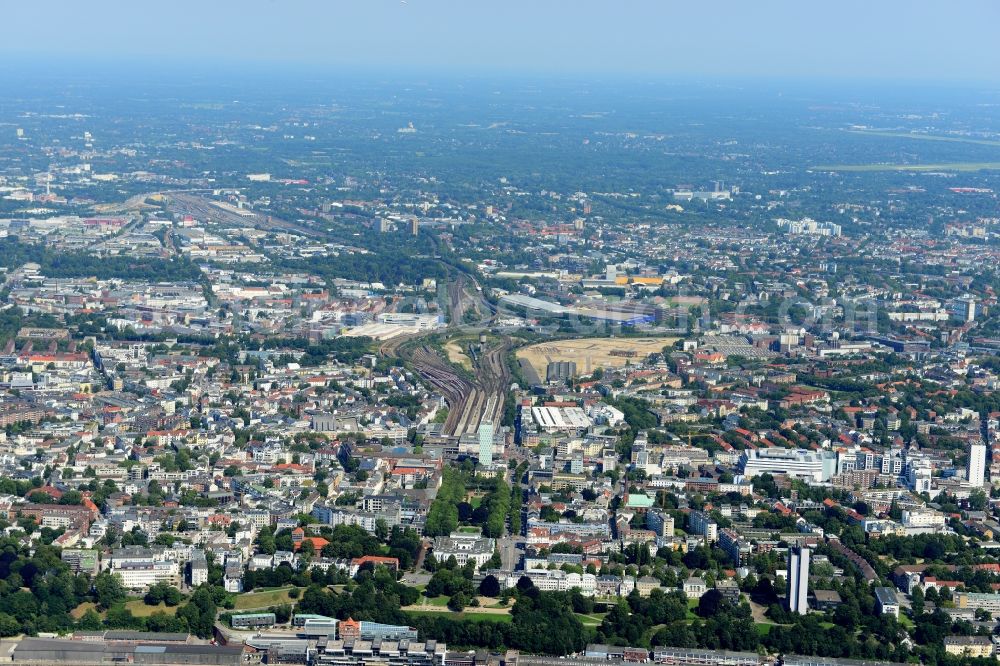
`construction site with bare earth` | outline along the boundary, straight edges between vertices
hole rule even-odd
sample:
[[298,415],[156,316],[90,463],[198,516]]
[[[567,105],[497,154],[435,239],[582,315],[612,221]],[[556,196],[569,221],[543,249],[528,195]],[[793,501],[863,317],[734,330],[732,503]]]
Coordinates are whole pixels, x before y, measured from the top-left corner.
[[650,354],[662,351],[663,347],[672,345],[679,338],[675,337],[610,338],[587,338],[562,340],[540,343],[524,347],[516,351],[516,356],[521,366],[522,372],[534,371],[536,378],[526,377],[530,382],[533,378],[542,381],[546,376],[546,371],[549,363],[566,362],[575,363],[576,375],[587,375],[599,368],[615,368],[624,366],[642,359]]

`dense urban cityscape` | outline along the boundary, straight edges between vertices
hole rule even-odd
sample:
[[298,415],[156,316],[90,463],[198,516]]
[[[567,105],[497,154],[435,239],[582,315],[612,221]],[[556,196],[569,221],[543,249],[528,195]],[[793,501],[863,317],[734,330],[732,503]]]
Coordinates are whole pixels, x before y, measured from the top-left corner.
[[870,90],[823,87],[466,79],[127,78],[106,81],[85,73],[70,79],[12,77],[0,100],[0,660],[18,664],[521,666],[645,663],[700,666],[983,666],[1000,658],[1000,124],[997,91]]

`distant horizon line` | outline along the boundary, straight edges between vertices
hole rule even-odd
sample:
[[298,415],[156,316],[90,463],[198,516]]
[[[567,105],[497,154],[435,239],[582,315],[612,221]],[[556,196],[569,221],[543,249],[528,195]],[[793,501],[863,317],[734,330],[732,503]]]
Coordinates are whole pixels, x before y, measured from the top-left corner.
[[754,85],[789,85],[801,88],[814,88],[826,85],[863,88],[876,86],[904,90],[927,86],[937,89],[961,89],[980,88],[1000,90],[1000,79],[881,76],[862,76],[823,74],[736,73],[682,72],[613,69],[599,70],[558,70],[494,67],[374,63],[326,63],[220,58],[166,58],[150,55],[88,57],[65,54],[2,53],[7,66],[0,73],[0,80],[31,78],[60,78],[85,74],[98,78],[124,75],[169,75],[170,79],[183,76],[193,77],[200,82],[241,75],[252,76],[280,76],[285,83],[323,76],[333,80],[375,76],[386,81],[415,83],[423,81],[462,82],[520,81],[576,84],[589,82],[611,84],[731,86]]

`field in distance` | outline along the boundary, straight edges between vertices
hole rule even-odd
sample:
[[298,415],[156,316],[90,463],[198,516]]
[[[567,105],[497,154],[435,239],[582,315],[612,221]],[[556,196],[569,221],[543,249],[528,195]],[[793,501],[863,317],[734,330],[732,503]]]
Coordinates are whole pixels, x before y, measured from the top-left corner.
[[586,375],[598,368],[619,368],[630,362],[634,364],[650,354],[662,351],[663,347],[674,344],[678,337],[649,337],[647,338],[591,338],[560,340],[535,344],[517,350],[516,355],[519,361],[526,361],[532,366],[540,378],[545,379],[547,363],[558,361],[572,361],[576,363],[578,375]]
[[951,171],[962,172],[968,172],[988,170],[1000,170],[1000,162],[957,162],[955,163],[920,164],[897,164],[883,163],[844,165],[823,165],[810,167],[810,171],[870,172],[887,171],[943,172]]

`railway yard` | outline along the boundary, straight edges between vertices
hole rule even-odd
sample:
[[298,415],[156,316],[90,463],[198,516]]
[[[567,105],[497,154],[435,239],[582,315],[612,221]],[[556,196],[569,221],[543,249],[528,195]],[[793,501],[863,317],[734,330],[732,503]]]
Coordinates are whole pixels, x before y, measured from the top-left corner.
[[188,215],[192,217],[233,227],[251,227],[265,231],[282,231],[299,233],[308,237],[321,237],[322,233],[303,224],[281,220],[268,215],[254,214],[247,209],[237,209],[231,206],[223,207],[218,203],[195,192],[171,191],[162,193],[167,197],[169,210],[181,215]]
[[[513,346],[510,339],[482,335],[478,339],[453,337],[443,344],[441,351],[430,345],[419,341],[419,334],[399,337],[381,344],[379,351],[384,356],[401,358],[409,362],[417,373],[443,395],[449,407],[449,413],[440,433],[444,436],[457,438],[476,434],[482,422],[500,423],[503,413],[505,396],[510,386],[511,376],[506,363],[506,356]],[[491,304],[483,298],[480,286],[475,280],[459,272],[447,288],[447,301],[451,316],[448,330],[453,336],[462,330],[463,321],[476,330],[489,325],[495,315],[495,311]],[[443,354],[468,358],[469,368],[451,362]],[[467,313],[475,313],[475,323],[466,323]]]
[[449,413],[442,430],[442,435],[456,437],[476,433],[481,423],[485,421],[497,423],[502,416],[505,396],[510,380],[510,374],[505,362],[505,357],[510,347],[510,341],[504,338],[500,343],[470,354],[474,371],[471,378],[447,362],[429,345],[417,345],[413,347],[397,347],[397,351],[411,362],[416,372],[444,396],[449,406]]

